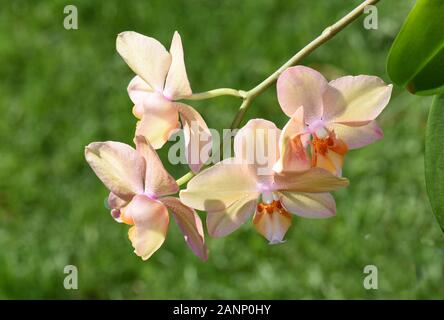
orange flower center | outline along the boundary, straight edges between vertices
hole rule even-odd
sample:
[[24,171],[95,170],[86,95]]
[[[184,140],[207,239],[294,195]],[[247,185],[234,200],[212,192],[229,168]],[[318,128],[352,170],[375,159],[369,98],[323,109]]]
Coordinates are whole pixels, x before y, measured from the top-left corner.
[[328,152],[331,151],[341,155],[345,155],[348,151],[348,148],[344,141],[340,139],[338,139],[333,131],[329,131],[327,136],[324,138],[320,138],[314,134],[311,142],[312,148],[312,165],[314,168],[317,164],[317,159],[319,154],[323,156],[327,156]]
[[276,200],[274,200],[270,203],[264,203],[262,202],[257,205],[257,212],[260,213],[267,212],[265,213],[271,214],[275,212],[286,216],[291,217],[291,216],[283,207],[280,201]]

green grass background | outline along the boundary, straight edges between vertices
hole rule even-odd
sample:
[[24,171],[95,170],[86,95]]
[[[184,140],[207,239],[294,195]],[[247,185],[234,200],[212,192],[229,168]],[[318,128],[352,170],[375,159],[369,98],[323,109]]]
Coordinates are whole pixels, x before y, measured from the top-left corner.
[[[131,143],[135,122],[125,88],[133,74],[115,51],[115,37],[121,31],[134,30],[157,38],[168,47],[174,30],[182,34],[189,78],[195,92],[221,87],[250,89],[328,26],[361,1],[184,0],[179,1],[1,1],[0,26],[0,298],[136,298],[141,299],[204,298],[225,299],[394,298],[444,298],[443,275],[444,249],[443,236],[433,216],[426,196],[423,172],[424,134],[430,99],[412,96],[400,88],[395,88],[392,100],[379,119],[385,134],[384,140],[348,154],[344,172],[351,182],[349,188],[336,192],[337,217],[325,220],[294,219],[285,244],[271,247],[252,227],[250,222],[228,237],[221,239],[207,238],[211,258],[204,264],[188,250],[176,225],[172,222],[165,245],[148,261],[144,262],[134,255],[127,234],[127,227],[114,222],[102,203],[108,192],[87,165],[83,155],[84,146],[93,141],[116,140]],[[379,30],[365,30],[361,18],[302,62],[332,76],[347,74],[368,74],[380,76],[386,80],[385,61],[390,45],[414,1],[382,0],[379,6]],[[221,129],[229,126],[240,101],[230,96],[192,103],[202,114],[210,127]],[[274,86],[254,101],[245,118],[263,117],[283,126],[287,119],[279,108]],[[79,14],[79,30],[68,31],[63,28],[63,7],[68,4],[76,4]],[[63,288],[63,267],[69,264],[77,265],[79,272],[79,289],[70,291]],[[379,269],[379,290],[365,290],[363,268],[371,263]],[[187,172],[186,166],[166,166],[176,178]],[[159,153],[166,159],[167,147]]]

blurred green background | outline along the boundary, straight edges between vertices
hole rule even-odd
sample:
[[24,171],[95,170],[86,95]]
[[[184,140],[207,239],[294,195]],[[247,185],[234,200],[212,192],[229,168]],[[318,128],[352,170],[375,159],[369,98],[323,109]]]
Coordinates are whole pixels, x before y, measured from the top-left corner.
[[[125,87],[134,75],[115,51],[115,37],[121,31],[134,30],[157,38],[168,47],[174,30],[182,35],[189,78],[195,92],[221,87],[249,89],[263,79],[329,25],[355,7],[360,1],[185,0],[181,1],[2,1],[0,13],[0,251],[0,298],[124,298],[137,299],[207,298],[222,299],[395,298],[444,298],[444,239],[427,201],[423,173],[424,133],[430,99],[415,97],[396,87],[391,102],[379,119],[385,134],[384,140],[348,154],[344,173],[351,181],[350,187],[335,193],[338,208],[336,217],[325,220],[294,219],[285,244],[271,247],[248,223],[225,239],[207,239],[211,258],[204,264],[188,250],[176,225],[172,222],[165,245],[146,263],[133,254],[127,235],[127,226],[115,223],[104,206],[107,191],[87,165],[83,155],[84,146],[93,141],[116,140],[131,143],[135,122]],[[382,0],[379,6],[379,29],[364,30],[362,17],[302,62],[331,76],[346,74],[368,74],[380,76],[386,80],[385,61],[390,45],[414,1]],[[210,127],[221,129],[229,126],[240,101],[230,96],[192,103],[202,114]],[[245,118],[262,117],[274,121],[282,127],[287,119],[278,106],[275,89],[271,88],[254,101]],[[363,267],[372,264],[379,269],[379,290],[364,290]],[[79,15],[79,30],[65,30],[63,9],[66,4],[76,4]],[[63,267],[69,264],[77,265],[79,272],[79,290],[65,290]],[[186,166],[166,166],[176,178],[187,171]],[[166,146],[161,152],[165,160]]]

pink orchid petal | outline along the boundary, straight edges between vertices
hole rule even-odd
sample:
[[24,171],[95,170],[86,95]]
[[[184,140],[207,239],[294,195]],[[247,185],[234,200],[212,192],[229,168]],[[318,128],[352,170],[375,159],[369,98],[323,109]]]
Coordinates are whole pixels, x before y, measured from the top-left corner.
[[201,220],[195,211],[181,203],[179,199],[171,197],[161,198],[162,203],[170,209],[176,222],[181,230],[188,245],[194,253],[198,257],[205,261],[208,259],[208,249],[205,244],[204,238],[204,234]]
[[373,120],[379,115],[389,102],[392,90],[392,85],[386,85],[379,77],[361,75],[359,76],[348,76],[339,78],[330,82],[331,86],[339,90],[342,94],[345,100],[346,106],[342,114],[333,119],[329,120],[332,122],[354,125],[365,124]]
[[251,194],[246,194],[239,198],[229,206],[221,210],[217,211],[208,212],[206,222],[209,235],[216,237],[222,237],[231,233],[237,229],[251,217],[255,211],[258,201],[259,193],[249,193]]
[[166,77],[171,64],[171,56],[162,44],[155,39],[132,31],[119,33],[116,40],[116,48],[118,52],[132,70],[144,80],[153,88],[162,93]]
[[194,173],[199,172],[204,163],[208,160],[211,149],[212,137],[210,132],[204,120],[198,112],[194,108],[182,103],[176,103],[176,105],[180,115],[184,133],[185,145],[187,161],[190,168]]
[[336,176],[326,170],[319,168],[311,168],[310,170],[303,172],[283,172],[285,173],[275,175],[275,190],[298,192],[327,192],[339,189],[339,188],[348,186],[349,183],[347,179]]
[[332,216],[336,214],[336,206],[335,201],[332,195],[328,193],[308,193],[286,192],[280,192],[281,202],[283,206],[287,211],[296,215],[301,216],[307,218],[327,218]]
[[119,209],[111,209],[110,213],[112,217],[115,221],[119,223],[123,223],[123,219],[122,221],[121,216],[122,218],[121,214],[121,210]]
[[249,164],[253,163],[259,165],[265,164],[264,157],[278,158],[279,154],[279,139],[281,132],[272,121],[261,119],[252,119],[247,122],[247,124],[239,130],[234,139],[234,148],[235,156],[240,159],[247,160]]
[[[128,93],[131,100],[139,109],[140,107],[143,114],[143,106],[144,102],[150,99],[154,91],[153,90],[141,77],[137,76],[135,76],[130,82],[127,88]],[[142,114],[139,115],[138,118],[142,118]]]
[[157,153],[149,143],[144,136],[136,136],[135,139],[136,149],[146,161],[145,192],[158,197],[173,194],[178,192],[179,188],[175,180],[165,169]]
[[306,148],[308,142],[309,136],[308,134],[304,134],[305,128],[303,121],[303,109],[299,108],[287,123],[283,129],[279,139],[280,155],[278,162],[274,165],[273,170],[279,173],[286,171],[304,171],[310,169],[311,163]]
[[234,149],[235,157],[238,161],[247,165],[252,175],[255,175],[257,180],[263,184],[269,184],[273,174],[273,167],[279,158],[279,137],[281,134],[281,130],[277,128],[275,124],[270,121],[262,119],[251,119],[245,126],[239,130],[234,139]]
[[147,196],[141,195],[136,195],[126,208],[125,215],[134,222],[134,226],[129,230],[128,234],[137,255],[141,257],[143,260],[147,260],[154,252],[158,250],[163,243],[165,239],[169,223],[169,218],[168,211],[165,205],[160,202],[149,199]]
[[107,142],[95,142],[88,145],[85,149],[85,157],[87,161],[96,174],[109,190],[119,197],[125,200],[130,200],[136,193],[143,192],[143,178],[145,174],[145,164],[143,160],[131,146],[118,142],[109,141]]
[[340,115],[345,111],[346,107],[346,103],[345,99],[343,95],[339,90],[332,86],[327,85],[326,89],[323,94],[322,100],[323,102],[323,106],[322,123],[326,123]]
[[357,127],[353,126],[353,127],[345,125],[339,124],[332,124],[331,128],[335,133],[338,138],[344,141],[347,145],[349,149],[356,149],[372,143],[383,138],[383,133],[381,129],[375,121],[371,121],[371,122],[365,125]]
[[141,135],[145,137],[155,149],[161,148],[168,140],[171,135],[179,126],[179,114],[177,108],[174,103],[157,96],[158,100],[153,99],[149,102],[144,104],[144,113],[142,119],[138,122],[135,135]]
[[253,176],[247,167],[236,162],[235,158],[230,158],[222,161],[209,168],[205,169],[189,181],[185,190],[180,191],[180,200],[186,205],[199,210],[211,212],[223,210],[239,199],[251,193],[257,192],[257,182],[254,175]]
[[173,100],[176,100],[188,96],[192,94],[192,92],[187,75],[184,60],[184,56],[181,38],[178,32],[176,31],[173,36],[170,51],[172,59],[171,65],[167,76],[166,81],[164,92],[165,96]]
[[296,171],[298,172],[307,170],[310,168],[311,164],[307,151],[303,144],[301,136],[297,136],[284,142],[282,147],[281,156],[278,161],[273,167],[274,171],[278,173],[286,172],[291,171]]
[[299,107],[304,106],[305,122],[310,123],[318,120],[322,117],[323,109],[323,94],[328,88],[328,81],[318,72],[310,68],[303,66],[297,66],[286,69],[280,76],[277,82],[277,92],[279,103],[283,111],[290,117],[296,112]]
[[284,242],[283,239],[291,224],[292,217],[287,213],[281,213],[276,211],[269,214],[266,210],[260,212],[256,211],[253,219],[253,223],[257,231],[262,235],[268,240],[270,244],[276,244]]

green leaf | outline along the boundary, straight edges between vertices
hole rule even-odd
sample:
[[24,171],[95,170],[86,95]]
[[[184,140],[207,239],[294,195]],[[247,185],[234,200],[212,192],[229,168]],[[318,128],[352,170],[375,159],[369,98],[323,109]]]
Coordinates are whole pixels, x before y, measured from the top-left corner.
[[387,71],[392,81],[397,85],[404,86],[411,92],[418,95],[431,95],[444,93],[444,0],[418,0],[403,25],[390,50],[387,63]]
[[444,233],[444,95],[441,95],[434,98],[430,111],[427,125],[425,145],[425,174],[427,190],[432,209]]

